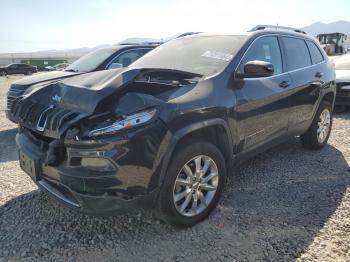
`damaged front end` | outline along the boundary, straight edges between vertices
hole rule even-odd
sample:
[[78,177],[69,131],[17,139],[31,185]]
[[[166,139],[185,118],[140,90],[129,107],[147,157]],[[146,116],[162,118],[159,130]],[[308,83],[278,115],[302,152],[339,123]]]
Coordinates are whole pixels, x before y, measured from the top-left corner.
[[22,169],[29,174],[40,187],[70,207],[89,213],[100,214],[112,214],[135,205],[144,207],[152,206],[159,189],[159,174],[161,167],[161,162],[169,141],[169,131],[162,118],[176,110],[177,105],[168,102],[174,98],[183,94],[195,86],[197,75],[168,70],[119,69],[93,73],[75,77],[55,84],[40,87],[18,98],[12,108],[13,113],[20,125],[19,132],[16,138]]

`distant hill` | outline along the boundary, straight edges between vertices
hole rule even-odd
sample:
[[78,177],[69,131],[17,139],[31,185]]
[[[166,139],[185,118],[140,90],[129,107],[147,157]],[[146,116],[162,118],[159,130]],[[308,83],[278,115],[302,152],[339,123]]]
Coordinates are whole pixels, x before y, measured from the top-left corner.
[[331,23],[328,24],[320,22],[315,23],[306,27],[302,28],[305,31],[309,34],[315,36],[318,34],[322,33],[326,33],[339,32],[347,34],[350,38],[350,22],[346,21],[339,21]]
[[[87,47],[77,48],[73,49],[57,50],[44,50],[35,52],[21,53],[0,53],[0,59],[23,58],[23,57],[28,58],[77,58],[82,56],[86,54],[99,48],[114,46],[110,44],[103,44],[91,48]],[[120,42],[114,45],[130,43],[131,44],[140,44],[148,42],[162,42],[167,41],[176,37],[181,34],[178,34],[173,36],[164,38],[164,39],[134,37],[132,38],[128,38]]]
[[[86,47],[72,49],[60,50],[47,50],[35,52],[25,53],[6,53],[0,54],[0,59],[27,58],[70,58],[75,59],[92,51],[102,47],[113,46],[104,44],[90,48]],[[350,22],[346,21],[337,21],[329,24],[318,22],[305,27],[301,28],[309,34],[315,36],[320,33],[341,32],[347,34],[350,41]],[[181,34],[179,34],[168,37],[162,38],[150,38],[134,37],[126,39],[116,44],[127,43],[132,43],[159,42],[165,42],[174,38],[175,38]]]
[[164,41],[162,39],[150,38],[128,38],[124,40],[118,43],[121,44],[128,44],[126,43],[133,44],[140,44],[148,42],[160,42]]
[[57,50],[46,50],[27,53],[4,53],[0,54],[0,59],[9,58],[7,59],[14,58],[38,58],[36,59],[45,58],[77,58],[82,56],[98,48],[111,46],[109,45],[100,45],[95,47],[91,48],[86,47],[73,49]]

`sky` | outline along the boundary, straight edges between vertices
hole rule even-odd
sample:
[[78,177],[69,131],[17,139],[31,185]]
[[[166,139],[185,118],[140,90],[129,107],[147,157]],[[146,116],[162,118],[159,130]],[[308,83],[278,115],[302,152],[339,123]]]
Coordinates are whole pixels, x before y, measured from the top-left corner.
[[85,47],[92,47],[103,44],[115,44],[127,38],[138,37],[165,38],[180,33],[193,31],[208,32],[243,32],[258,24],[276,24],[295,27],[303,27],[319,21],[326,23],[334,22],[340,20],[350,20],[350,0],[339,0],[335,1],[323,0],[220,0],[150,0],[144,1],[124,0],[8,0],[0,0],[0,53],[25,52],[32,52],[42,50],[65,49]]

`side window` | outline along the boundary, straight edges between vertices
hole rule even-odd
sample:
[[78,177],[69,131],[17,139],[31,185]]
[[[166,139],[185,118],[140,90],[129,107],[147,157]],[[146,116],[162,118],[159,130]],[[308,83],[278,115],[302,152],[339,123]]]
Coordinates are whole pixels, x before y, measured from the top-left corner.
[[256,40],[250,47],[244,57],[239,67],[238,72],[243,73],[245,64],[250,61],[258,60],[272,63],[274,67],[274,73],[275,75],[279,74],[283,72],[282,61],[280,47],[278,42],[277,37],[271,36],[263,37]]
[[306,67],[311,65],[311,60],[307,45],[306,44],[304,40],[296,38],[288,37],[282,37],[282,40],[285,48],[286,58],[287,70],[289,71]]
[[306,41],[311,55],[312,63],[315,64],[322,62],[324,59],[324,58],[321,52],[317,46],[316,45],[316,44],[310,41]]
[[144,49],[142,49],[143,55],[147,54],[148,52],[152,50],[153,49],[146,48]]
[[16,64],[14,64],[9,67],[12,69],[17,69],[18,67],[18,65]]
[[143,50],[141,49],[137,50],[134,50],[126,51],[121,54],[114,59],[111,63],[118,63],[122,65],[123,65],[123,67],[129,66],[132,63],[138,59],[143,56]]

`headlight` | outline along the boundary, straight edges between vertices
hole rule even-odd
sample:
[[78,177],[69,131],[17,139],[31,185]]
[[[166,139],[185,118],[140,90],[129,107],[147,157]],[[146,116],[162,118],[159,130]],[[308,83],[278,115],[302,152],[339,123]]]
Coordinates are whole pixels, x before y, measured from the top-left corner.
[[134,114],[127,116],[123,119],[114,123],[111,125],[91,131],[88,134],[89,137],[112,134],[119,130],[128,129],[144,124],[148,122],[152,119],[153,119],[156,114],[156,109],[152,109],[152,110],[145,111]]

